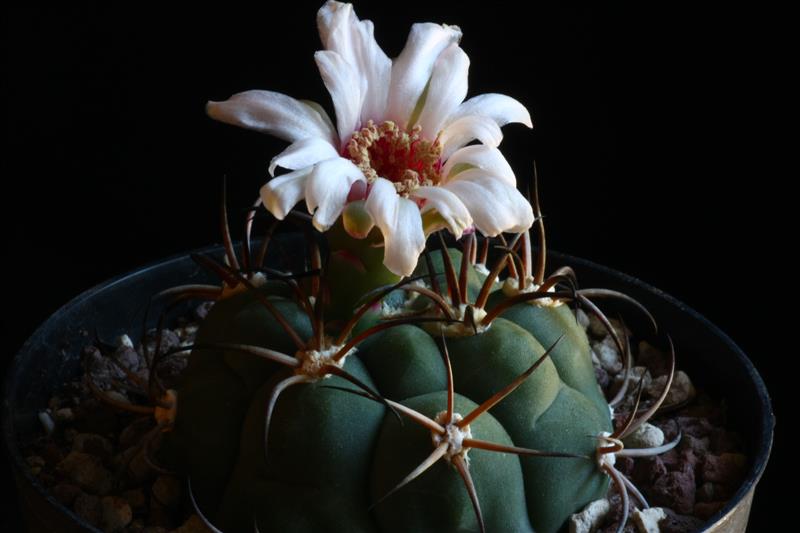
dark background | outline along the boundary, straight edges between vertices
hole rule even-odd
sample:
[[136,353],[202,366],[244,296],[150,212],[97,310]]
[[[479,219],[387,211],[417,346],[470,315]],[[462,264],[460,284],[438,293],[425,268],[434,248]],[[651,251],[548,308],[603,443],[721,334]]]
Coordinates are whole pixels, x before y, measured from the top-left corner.
[[[534,158],[538,164],[550,246],[638,276],[699,310],[740,344],[762,373],[777,405],[780,432],[787,378],[781,377],[791,352],[777,341],[789,337],[774,320],[792,271],[782,257],[763,258],[773,239],[792,248],[789,215],[778,206],[780,195],[769,167],[773,156],[761,150],[773,112],[772,73],[765,15],[745,7],[701,12],[674,7],[590,8],[552,7],[550,2],[491,2],[489,9],[457,2],[406,2],[356,4],[358,16],[375,21],[377,39],[390,57],[397,56],[413,21],[434,21],[460,25],[465,35],[461,44],[471,59],[469,95],[496,91],[515,96],[531,110],[536,128],[508,125],[502,147],[520,180],[529,178]],[[89,10],[9,9],[5,18],[5,128],[2,195],[6,305],[0,366],[4,366],[37,324],[73,296],[107,278],[165,256],[218,241],[218,207],[222,176],[227,175],[231,209],[244,208],[255,199],[271,157],[286,145],[279,140],[212,122],[204,114],[204,104],[246,89],[270,89],[331,105],[312,58],[320,46],[314,21],[319,2],[292,2],[257,11],[232,7]],[[761,531],[777,507],[781,448],[779,443],[755,501],[750,530]],[[15,506],[7,499],[0,515],[15,530]]]

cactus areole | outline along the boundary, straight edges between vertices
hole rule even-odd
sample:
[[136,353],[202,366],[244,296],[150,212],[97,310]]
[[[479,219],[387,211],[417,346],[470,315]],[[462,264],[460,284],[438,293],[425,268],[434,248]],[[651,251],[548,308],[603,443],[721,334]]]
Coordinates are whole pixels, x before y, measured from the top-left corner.
[[[460,28],[429,23],[414,24],[402,54],[390,61],[374,40],[372,22],[358,20],[351,5],[330,1],[321,8],[317,17],[323,48],[314,56],[336,112],[336,125],[319,105],[269,91],[249,91],[207,106],[212,118],[279,136],[292,144],[269,165],[271,176],[247,219],[241,252],[232,243],[223,194],[221,219],[226,258],[196,257],[197,263],[219,275],[220,287],[188,285],[163,293],[175,299],[207,297],[214,302],[198,333],[182,383],[156,415],[165,434],[159,461],[188,477],[192,502],[209,527],[222,532],[555,532],[588,503],[605,496],[612,482],[626,501],[629,489],[644,508],[648,504],[613,464],[617,455],[659,453],[666,450],[623,450],[622,440],[653,414],[658,404],[613,424],[613,409],[627,393],[627,382],[616,398],[607,401],[596,381],[589,342],[574,313],[579,307],[596,316],[607,328],[629,367],[628,338],[621,338],[592,300],[613,297],[643,308],[623,295],[600,289],[581,289],[569,267],[546,274],[544,230],[534,176],[533,199],[518,193],[516,177],[500,151],[501,126],[514,121],[532,126],[528,111],[517,100],[495,93],[466,98],[469,60],[459,45]],[[301,228],[307,254],[297,269],[279,271],[265,266],[280,250],[270,246],[271,231],[285,218]],[[256,212],[265,208],[273,217],[258,252],[250,247]],[[309,212],[294,207],[303,199]],[[452,233],[449,247],[441,233]]]

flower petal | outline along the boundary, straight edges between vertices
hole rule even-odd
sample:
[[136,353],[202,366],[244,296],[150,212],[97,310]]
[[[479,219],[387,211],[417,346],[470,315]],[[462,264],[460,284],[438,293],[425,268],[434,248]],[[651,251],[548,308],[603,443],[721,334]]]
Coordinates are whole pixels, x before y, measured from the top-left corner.
[[442,175],[448,181],[461,172],[473,168],[483,169],[489,174],[499,178],[512,187],[516,187],[516,177],[509,164],[501,152],[497,148],[485,145],[470,145],[457,150],[447,161],[442,170]]
[[269,175],[274,176],[275,169],[279,166],[287,169],[294,170],[309,167],[323,160],[337,157],[339,152],[328,141],[318,138],[310,137],[308,138],[299,140],[293,143],[282,152],[272,159],[269,166]]
[[492,118],[476,115],[469,115],[452,122],[442,130],[439,139],[442,146],[442,160],[447,160],[460,148],[477,139],[485,145],[495,147],[499,145],[503,137],[500,128]]
[[325,48],[339,53],[360,75],[363,100],[360,118],[362,123],[371,119],[377,122],[381,121],[385,112],[391,73],[391,61],[374,39],[374,27],[371,21],[358,21],[351,4],[329,1],[318,11],[317,22],[321,40]]
[[425,240],[420,213],[417,204],[411,200],[399,196],[391,182],[379,177],[374,183],[366,202],[366,208],[380,230],[384,239],[384,265],[394,274],[402,276],[408,276],[414,271],[419,257],[425,245]]
[[272,91],[252,90],[233,95],[228,100],[221,102],[208,102],[206,107],[207,115],[216,120],[270,134],[290,142],[310,137],[320,137],[338,146],[337,135],[320,115],[319,111],[306,104],[286,95]]
[[420,113],[418,123],[422,128],[423,135],[431,139],[435,138],[444,122],[456,109],[463,101],[467,93],[468,85],[468,73],[470,61],[466,54],[457,44],[453,43],[448,46],[439,56],[433,68],[424,105]]
[[506,95],[490,93],[475,96],[463,102],[453,114],[450,121],[454,121],[467,116],[476,115],[490,117],[501,127],[509,123],[522,123],[530,128],[534,127],[529,112],[520,102],[513,98]]
[[433,209],[437,211],[445,221],[456,239],[460,239],[464,231],[472,225],[472,218],[467,208],[461,200],[452,192],[440,187],[430,187],[429,186],[416,188],[413,193],[413,197],[426,199],[426,201],[420,212],[425,213]]
[[269,212],[273,214],[278,220],[283,220],[291,209],[303,198],[307,179],[312,170],[312,167],[307,167],[277,177],[272,179],[261,188],[260,193],[263,203]]
[[434,64],[441,53],[451,44],[460,41],[461,31],[457,26],[438,25],[431,23],[417,23],[412,26],[405,47],[399,56],[392,62],[391,83],[388,102],[387,118],[394,121],[402,127],[407,127],[412,118],[412,113],[415,109],[430,79]]
[[343,149],[343,143],[347,142],[359,123],[363,97],[360,77],[355,68],[345,60],[343,56],[333,51],[317,51],[314,56],[323,81],[331,96],[336,115],[339,137],[342,144],[338,147]]
[[315,165],[306,182],[305,193],[305,198],[309,213],[313,213],[313,224],[320,231],[324,232],[336,221],[343,209],[353,182],[360,180],[366,181],[362,171],[349,160],[340,157],[336,157],[321,162]]
[[532,225],[534,218],[531,205],[516,188],[508,185],[500,179],[486,174],[485,170],[473,169],[459,173],[454,180],[442,186],[457,195],[467,207],[474,221],[476,227],[486,236],[495,236],[502,232],[512,232],[516,233],[526,230]]

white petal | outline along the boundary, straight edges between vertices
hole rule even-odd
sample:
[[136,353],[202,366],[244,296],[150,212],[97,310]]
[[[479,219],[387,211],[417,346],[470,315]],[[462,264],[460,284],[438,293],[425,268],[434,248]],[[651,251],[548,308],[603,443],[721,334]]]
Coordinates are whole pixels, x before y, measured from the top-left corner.
[[[358,72],[338,53],[331,51],[317,51],[314,56],[324,83],[331,96],[336,114],[339,137],[342,143],[346,143],[355,130],[360,118],[361,106],[363,99],[361,84]],[[340,149],[344,146],[340,145]]]
[[283,220],[291,209],[303,198],[307,178],[312,171],[312,167],[307,167],[274,178],[264,185],[259,192],[263,203],[269,212],[273,214],[278,220]]
[[338,145],[338,139],[336,134],[316,110],[304,103],[286,95],[270,91],[253,90],[236,94],[222,102],[208,102],[206,108],[207,114],[213,119],[270,134],[290,142],[310,137],[319,137]]
[[413,192],[413,196],[419,198],[424,198],[426,201],[420,212],[424,213],[434,209],[440,214],[447,224],[451,232],[457,239],[461,238],[463,231],[472,225],[472,218],[467,208],[461,200],[453,193],[441,187],[419,187]]
[[384,265],[393,273],[400,276],[408,276],[414,271],[419,257],[425,245],[425,239],[419,209],[416,203],[397,194],[394,185],[386,179],[379,178],[374,182],[366,203],[366,208],[380,230],[384,239]]
[[309,213],[313,213],[313,224],[320,231],[325,231],[337,220],[344,206],[352,184],[359,180],[366,181],[362,171],[349,160],[340,157],[336,157],[321,162],[315,165],[306,182],[305,197]]
[[327,1],[319,10],[317,16],[317,24],[320,38],[325,49],[335,51],[340,54],[353,64],[355,56],[353,48],[353,31],[357,20],[354,13],[352,4],[347,4],[335,1]]
[[528,111],[520,102],[513,98],[506,95],[491,93],[477,95],[462,103],[454,113],[450,120],[454,121],[467,116],[476,115],[490,117],[501,127],[509,123],[521,123],[531,128],[533,127],[530,115]]
[[442,160],[447,160],[460,148],[477,139],[485,145],[495,147],[499,145],[503,136],[500,128],[494,120],[488,117],[476,115],[470,115],[457,120],[446,126],[441,132],[439,139],[442,146]]
[[439,56],[434,66],[424,105],[419,118],[418,123],[422,128],[423,135],[431,139],[435,138],[445,121],[463,101],[467,93],[468,85],[468,73],[470,61],[465,52],[456,44],[450,44]]
[[402,127],[407,127],[418,101],[430,79],[434,64],[439,56],[450,44],[459,42],[461,35],[461,30],[456,26],[439,25],[431,23],[417,23],[412,26],[405,47],[399,56],[393,61],[391,77],[391,85],[388,102],[387,118],[393,120]]
[[355,14],[351,5],[329,0],[318,12],[317,22],[321,40],[325,49],[337,52],[358,72],[363,99],[360,117],[362,124],[371,119],[377,122],[381,121],[385,111],[391,72],[391,61],[374,39],[374,28],[371,21],[359,21]]
[[486,173],[500,178],[510,186],[516,186],[516,178],[514,172],[501,152],[497,148],[485,145],[470,145],[457,150],[447,161],[442,170],[442,174],[446,180],[450,180],[460,172],[473,168],[484,169]]
[[362,106],[361,117],[362,125],[371,119],[377,123],[383,121],[386,111],[392,68],[392,62],[377,43],[374,37],[374,28],[372,22],[367,20],[359,23],[358,41],[360,45],[360,61],[361,73],[366,80],[366,90]]
[[328,141],[310,136],[309,138],[298,140],[272,159],[269,166],[269,173],[272,177],[277,166],[288,169],[293,170],[309,167],[323,160],[333,158],[338,156],[338,152]]
[[520,232],[528,229],[532,224],[534,219],[531,205],[516,188],[508,185],[498,178],[486,175],[485,171],[478,169],[472,169],[458,174],[455,179],[442,186],[458,196],[468,208],[476,226],[484,235],[495,236],[502,232]]

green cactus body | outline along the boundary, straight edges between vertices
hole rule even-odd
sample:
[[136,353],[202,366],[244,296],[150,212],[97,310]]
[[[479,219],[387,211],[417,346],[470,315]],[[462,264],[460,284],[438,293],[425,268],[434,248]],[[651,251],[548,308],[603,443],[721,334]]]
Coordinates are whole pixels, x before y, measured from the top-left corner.
[[[478,531],[479,527],[468,495],[460,478],[446,461],[441,461],[428,470],[413,483],[376,505],[375,514],[381,532],[389,533],[459,531]],[[469,466],[484,516],[487,531],[508,532],[532,532],[525,501],[523,476],[519,461],[515,455],[493,453],[481,450],[470,450],[468,454]],[[371,476],[371,493],[376,502],[431,453],[431,433],[423,428],[406,422],[402,424],[390,414],[386,414],[376,447]],[[490,415],[485,414],[470,424],[472,435],[476,438],[507,445],[514,444],[501,424]],[[433,418],[446,407],[446,392],[435,392],[406,399],[403,404]],[[466,414],[478,405],[463,396],[456,394],[455,399],[455,411]]]
[[[520,326],[537,339],[542,346],[550,346],[563,334],[559,343],[552,352],[550,357],[555,365],[563,382],[581,393],[593,403],[600,414],[608,413],[608,405],[597,383],[591,360],[591,349],[585,332],[568,306],[563,304],[555,305],[540,305],[535,302],[513,305],[500,316]],[[504,296],[501,290],[489,297],[489,308],[501,301]]]
[[[403,418],[402,423],[379,399],[336,374],[287,387],[277,399],[270,423],[268,450],[263,449],[267,406],[279,385],[301,372],[218,344],[254,345],[292,355],[301,353],[251,289],[222,299],[214,305],[200,329],[179,396],[176,428],[169,436],[172,447],[186,450],[180,465],[188,475],[201,511],[226,533],[251,532],[256,520],[261,531],[330,531],[376,533],[408,531],[477,532],[481,530],[462,474],[444,458],[387,498],[380,500],[434,450],[431,431]],[[587,341],[567,306],[548,307],[520,304],[478,331],[444,329],[454,380],[455,412],[463,416],[517,379],[559,341],[522,384],[496,405],[469,423],[472,437],[504,446],[579,455],[583,457],[531,457],[472,448],[465,455],[487,532],[525,531],[556,532],[572,512],[606,493],[609,478],[598,469],[594,457],[597,441],[591,437],[611,430],[609,410],[594,381]],[[447,407],[448,375],[437,325],[404,324],[382,329],[378,302],[361,319],[350,335],[377,330],[345,358],[343,369],[369,390],[433,419]],[[312,321],[298,303],[260,288],[303,341],[313,342]],[[471,266],[466,273],[468,299],[474,300],[482,285]],[[403,309],[396,290],[389,298],[392,309]],[[445,268],[440,257],[434,268]],[[460,263],[460,253],[450,253]]]
[[[590,436],[612,429],[608,406],[599,411],[591,400],[565,383],[553,356],[563,340],[553,348],[550,355],[525,383],[492,409],[492,413],[503,425],[517,446],[592,456],[597,443]],[[503,319],[496,319],[489,329],[477,335],[450,339],[448,344],[452,358],[456,390],[479,402],[486,400],[533,364],[556,340],[544,346],[520,326]],[[525,480],[526,494],[532,522],[537,531],[556,531],[576,508],[601,497],[607,489],[607,477],[590,461],[560,458],[538,458],[522,457],[521,461]],[[557,330],[553,334],[557,340],[560,334]]]

